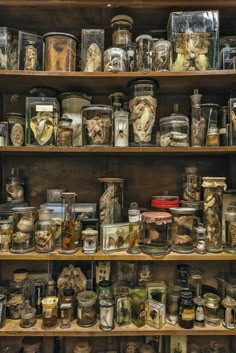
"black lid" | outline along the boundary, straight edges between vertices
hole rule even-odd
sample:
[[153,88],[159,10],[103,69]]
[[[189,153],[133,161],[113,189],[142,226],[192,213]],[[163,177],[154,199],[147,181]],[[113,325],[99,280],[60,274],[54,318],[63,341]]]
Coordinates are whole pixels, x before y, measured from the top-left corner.
[[155,88],[159,88],[159,81],[151,79],[135,79],[137,80],[132,80],[132,81],[128,83],[128,87],[129,89],[135,85],[137,84],[144,85],[153,84],[157,87]]
[[180,292],[180,296],[183,298],[189,299],[192,298],[192,292],[188,290],[184,290]]
[[66,296],[72,296],[76,293],[75,292],[73,288],[65,288],[63,291],[63,295]]
[[99,282],[98,285],[100,289],[106,289],[112,286],[113,282],[110,280],[103,280]]

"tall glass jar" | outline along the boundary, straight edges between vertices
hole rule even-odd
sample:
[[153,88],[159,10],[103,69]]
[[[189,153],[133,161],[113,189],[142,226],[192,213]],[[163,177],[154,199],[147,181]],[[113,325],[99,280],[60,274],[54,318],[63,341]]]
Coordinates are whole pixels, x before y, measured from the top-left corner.
[[132,72],[135,71],[135,57],[136,43],[131,43],[127,45],[123,47],[122,48],[126,51],[127,57],[127,70],[128,72]]
[[45,44],[45,61],[44,65],[46,71],[76,71],[76,65],[77,49],[78,41],[76,37],[72,35],[67,33],[57,32],[51,32],[50,33],[46,33],[43,37]]
[[104,191],[100,198],[99,203],[99,213],[100,225],[107,224],[112,224],[122,222],[123,198],[123,187],[124,179],[120,178],[100,178],[98,179],[103,185],[103,189]]
[[219,111],[219,117],[218,115],[219,125],[219,138],[220,146],[228,146],[229,144],[229,133],[228,129],[229,125],[228,111],[228,107],[226,106],[222,106]]
[[13,225],[12,221],[8,220],[0,220],[0,252],[7,252],[10,250],[12,238],[13,230]]
[[197,167],[193,165],[194,166],[187,166],[185,169],[185,174],[183,178],[183,199],[187,201],[200,201],[201,197],[201,178],[198,174],[198,169]]
[[204,272],[201,268],[195,267],[191,267],[190,270],[190,277],[189,282],[190,288],[193,293],[194,298],[199,296],[202,297],[202,277]]
[[7,177],[6,182],[6,193],[7,203],[14,204],[19,204],[23,202],[24,202],[24,181],[22,177],[21,179],[19,168],[11,168],[11,172],[9,176]]
[[111,331],[114,327],[114,302],[112,286],[112,281],[107,281],[106,280],[98,282],[99,293],[98,297],[100,310],[100,328],[104,331]]
[[19,113],[7,113],[6,115],[8,123],[8,141],[9,145],[18,146],[22,146],[24,145],[25,137],[25,119],[23,115]]
[[129,144],[129,113],[126,111],[118,111],[114,112],[114,146],[119,147],[127,147]]
[[54,328],[57,324],[57,316],[58,302],[58,298],[54,296],[49,296],[42,299],[43,312],[42,323],[42,328],[45,329],[49,329]]
[[73,130],[71,126],[72,122],[72,119],[65,117],[61,117],[59,121],[57,133],[57,147],[71,147],[73,143],[72,141],[73,137]]
[[170,210],[173,216],[172,231],[172,243],[171,250],[180,253],[190,253],[194,251],[194,234],[193,230],[194,224],[195,209],[191,208],[183,208],[171,208]]
[[16,253],[23,253],[30,252],[34,250],[34,229],[35,211],[35,207],[22,207],[18,208],[13,208],[14,216],[14,227],[12,239],[12,246],[10,251]]
[[35,249],[37,252],[44,253],[51,252],[55,250],[55,223],[52,219],[53,210],[49,209],[39,209],[38,212],[39,216],[39,220],[36,222],[35,227]]
[[76,252],[75,235],[75,199],[77,195],[73,192],[64,192],[61,194],[62,202],[62,207],[63,215],[62,213],[61,232],[61,247],[60,251],[61,253],[70,254]]
[[177,286],[171,286],[167,287],[166,308],[166,312],[168,321],[172,324],[175,325],[177,321],[178,317],[178,302],[180,297],[180,293],[181,287]]
[[227,212],[225,212],[225,246],[224,251],[226,252],[235,254],[236,252],[236,207],[234,206],[230,206],[227,208]]
[[141,35],[136,38],[136,46],[135,65],[136,71],[140,71],[145,72],[152,71],[152,65],[153,61],[152,56],[153,40],[152,36],[145,34]]
[[93,146],[99,146],[97,145],[106,146],[113,146],[113,110],[111,106],[105,105],[91,105],[82,109],[83,123],[83,139],[84,145]]
[[191,291],[181,291],[180,294],[179,305],[179,309],[178,318],[180,327],[184,328],[185,329],[192,329],[194,325],[195,313],[194,308],[194,304]]
[[44,298],[46,290],[46,281],[42,278],[38,278],[33,281],[33,306],[35,307],[36,311],[36,317],[41,317],[42,313],[42,299]]
[[196,147],[205,146],[206,144],[206,138],[205,134],[206,128],[206,123],[204,117],[202,117],[201,112],[201,101],[202,95],[200,94],[199,93],[198,89],[194,89],[194,93],[190,96],[191,102],[191,145],[192,147]]
[[130,44],[132,41],[132,30],[133,20],[130,16],[124,15],[117,15],[112,18],[111,22],[111,26],[113,31],[112,36],[112,44],[113,46],[122,47],[122,46]]
[[62,112],[62,117],[66,117],[72,119],[72,123],[71,125],[73,129],[73,139],[72,137],[73,146],[81,146],[83,145],[82,136],[82,108],[86,106],[90,106],[92,98],[83,93],[79,92],[65,92],[59,95],[59,99],[61,100]]
[[129,104],[130,114],[130,139],[131,145],[136,145],[149,146],[155,142],[156,130],[156,120],[157,98],[157,94],[158,82],[151,80],[137,80],[130,82],[129,86],[130,96]]
[[223,248],[222,247],[222,204],[223,192],[226,188],[225,177],[203,177],[202,180],[203,181],[202,185],[204,189],[204,216],[203,218],[204,226],[207,230],[206,237],[206,248],[207,252],[214,252],[212,253],[222,252]]
[[162,255],[167,253],[169,249],[169,226],[172,222],[172,218],[170,213],[164,212],[144,212],[141,214],[142,220],[142,240],[143,242],[142,251],[149,254],[156,255]]
[[[205,123],[204,128],[205,134],[205,144],[203,145],[208,146],[219,145],[218,121],[218,112],[220,107],[218,104],[210,103],[203,103],[205,104],[201,104],[201,115],[204,119]],[[215,136],[217,132],[217,137],[218,139],[216,143],[216,137],[213,137],[213,131]],[[214,132],[214,129],[217,129],[217,131]]]
[[205,298],[204,310],[205,318],[205,322],[207,325],[214,326],[219,326],[220,324],[220,319],[218,311],[220,303],[221,298],[215,294],[211,293],[205,293],[203,296],[204,300]]
[[95,325],[97,320],[96,319],[96,309],[97,295],[95,292],[91,291],[81,291],[77,296],[78,305],[77,312],[77,324],[82,327],[89,327]]
[[153,39],[153,44],[152,57],[153,55],[152,62],[152,67],[153,71],[169,71],[170,60],[170,56],[171,44],[169,41],[162,39]]

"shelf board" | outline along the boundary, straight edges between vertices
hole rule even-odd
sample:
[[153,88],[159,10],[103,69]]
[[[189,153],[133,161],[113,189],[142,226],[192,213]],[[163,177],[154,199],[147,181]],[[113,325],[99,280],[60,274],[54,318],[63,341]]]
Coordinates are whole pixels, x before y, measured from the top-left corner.
[[151,256],[143,253],[137,254],[129,254],[126,252],[118,252],[106,254],[100,250],[94,254],[85,254],[79,249],[76,253],[72,254],[61,254],[56,251],[49,253],[39,253],[33,252],[21,254],[16,254],[8,252],[4,252],[0,254],[0,260],[11,260],[15,261],[18,260],[37,261],[46,260],[50,261],[57,260],[64,261],[68,260],[73,261],[96,261],[100,260],[113,261],[167,261],[236,261],[236,254],[220,253],[210,253],[202,255],[197,253],[187,254],[182,254],[171,252],[169,254],[162,256]]
[[32,86],[43,86],[47,85],[60,91],[75,90],[84,91],[88,94],[95,95],[107,95],[117,90],[121,90],[127,92],[128,83],[133,80],[138,79],[153,79],[158,81],[160,86],[160,93],[177,94],[191,94],[196,87],[204,94],[212,90],[215,93],[228,93],[236,84],[236,70],[223,70],[201,71],[171,72],[122,72],[118,73],[106,72],[89,73],[81,72],[52,72],[42,71],[32,72],[26,71],[2,70],[0,73],[0,90],[7,92],[27,93]]
[[4,327],[0,329],[0,336],[69,336],[80,337],[125,336],[152,336],[157,334],[160,335],[215,335],[223,336],[230,335],[235,336],[235,330],[227,330],[221,325],[217,327],[213,327],[207,326],[202,328],[196,327],[192,329],[183,329],[177,325],[175,326],[167,325],[166,323],[162,329],[158,330],[147,325],[139,328],[133,324],[126,326],[120,327],[116,326],[115,329],[109,332],[105,332],[100,329],[98,323],[92,327],[86,328],[79,327],[76,323],[76,321],[73,321],[70,329],[61,329],[58,324],[56,328],[47,330],[43,330],[41,326],[42,324],[42,320],[38,319],[36,324],[31,328],[24,329],[19,326],[19,320],[13,320],[7,319]]

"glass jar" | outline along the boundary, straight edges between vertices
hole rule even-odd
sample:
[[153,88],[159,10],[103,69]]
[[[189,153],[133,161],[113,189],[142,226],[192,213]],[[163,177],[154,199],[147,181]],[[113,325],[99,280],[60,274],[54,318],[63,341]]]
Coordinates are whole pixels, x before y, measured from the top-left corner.
[[114,114],[114,146],[117,147],[127,147],[129,144],[129,113],[126,111],[115,111]]
[[228,329],[235,329],[236,320],[235,315],[236,305],[236,301],[232,298],[228,296],[227,296],[221,301],[221,305],[225,308],[225,316],[223,324],[224,327]]
[[36,317],[41,317],[42,313],[42,300],[45,296],[46,288],[46,281],[42,278],[38,278],[33,281],[33,306],[35,307],[36,311]]
[[116,319],[118,326],[122,326],[129,325],[131,322],[131,316],[130,299],[128,295],[124,294],[116,297]]
[[111,106],[105,105],[91,105],[82,109],[83,125],[83,139],[84,145],[91,146],[113,146],[113,111]]
[[234,146],[236,145],[236,97],[235,99],[233,95],[233,98],[231,97],[228,102],[228,106],[229,122],[230,135],[229,140],[229,145]]
[[208,128],[207,139],[207,146],[211,147],[212,146],[217,146],[221,145],[219,143],[219,131],[216,125],[212,125]]
[[[152,263],[141,263],[141,264],[138,270],[138,284],[142,286],[146,286],[146,284],[151,281],[152,281]],[[136,281],[137,280],[133,280],[134,284]]]
[[[203,218],[204,202],[202,201],[189,201],[181,200],[181,207],[186,208],[193,208],[195,209],[196,223],[199,227],[199,224],[203,222]],[[193,230],[196,232],[196,229]]]
[[191,290],[193,293],[194,298],[197,297],[202,297],[202,278],[204,271],[200,268],[196,267],[192,267],[191,266],[189,275],[190,275],[189,281],[189,285]]
[[145,72],[152,71],[152,66],[153,60],[152,55],[153,43],[153,39],[150,35],[144,34],[142,34],[136,38],[136,43],[135,64],[135,71],[140,71]]
[[28,301],[25,301],[24,306],[24,307],[21,311],[21,316],[20,327],[25,328],[29,328],[35,325],[36,323],[36,319],[35,317],[36,313],[36,309],[32,307],[31,306]]
[[0,220],[0,252],[7,252],[10,250],[12,238],[13,230],[13,225],[12,221],[8,220]]
[[112,281],[108,281],[104,280],[106,281],[101,281],[98,283],[99,293],[98,297],[99,301],[100,313],[100,324],[99,326],[101,330],[106,331],[111,331],[114,327],[114,303],[112,287]]
[[185,174],[183,178],[183,199],[187,201],[200,201],[201,197],[201,178],[198,174],[198,168],[195,166],[187,166],[185,169]]
[[55,223],[52,219],[53,210],[49,209],[39,209],[38,212],[39,216],[39,220],[36,222],[35,227],[35,250],[40,253],[46,253],[51,252],[55,250]]
[[79,92],[65,92],[59,95],[59,99],[61,100],[62,112],[62,117],[64,117],[72,119],[73,136],[72,140],[73,146],[81,146],[83,145],[82,136],[82,108],[90,105],[91,103],[92,98],[83,93]]
[[224,251],[226,252],[235,254],[236,252],[236,207],[234,206],[230,206],[227,208],[227,212],[225,212],[225,246]]
[[156,120],[157,98],[157,94],[158,82],[151,80],[137,80],[130,82],[129,86],[130,96],[129,104],[130,116],[130,139],[131,145],[137,145],[148,146],[154,143],[155,139],[156,131]]
[[61,226],[61,246],[60,253],[70,254],[76,252],[75,235],[75,199],[77,195],[73,192],[64,192],[61,194],[62,202],[62,210],[63,210]]
[[73,130],[71,126],[72,123],[72,119],[65,117],[62,116],[59,121],[59,123],[57,133],[57,147],[72,147],[73,143]]
[[191,145],[192,147],[196,147],[205,146],[206,144],[206,139],[205,132],[206,130],[205,125],[206,123],[204,118],[201,114],[201,103],[202,95],[200,94],[198,89],[194,89],[194,93],[190,96],[191,102]]
[[170,60],[170,56],[171,44],[168,40],[160,39],[155,39],[157,38],[153,39],[152,59],[152,70],[155,71],[169,71]]
[[194,250],[194,232],[193,234],[194,221],[195,209],[191,208],[183,208],[171,208],[170,210],[172,214],[173,218],[172,229],[171,231],[172,235],[172,245],[171,247],[172,251],[180,253],[192,253]]
[[24,201],[24,181],[22,177],[21,179],[19,168],[11,168],[11,174],[7,177],[6,182],[6,193],[7,203],[13,204],[17,204],[25,202]]
[[0,122],[0,146],[7,146],[8,144],[8,122]]
[[126,72],[127,70],[127,54],[125,50],[121,48],[117,47],[111,47],[104,51],[104,72]]
[[24,145],[25,137],[25,119],[23,115],[19,113],[6,113],[6,118],[8,122],[8,144],[14,146],[22,146]]
[[21,310],[23,309],[24,305],[24,298],[23,294],[19,294],[13,293],[15,294],[10,294],[10,297],[6,304],[6,305],[8,309],[8,315],[10,319],[15,320],[19,320],[21,317]]
[[167,318],[169,324],[175,325],[177,323],[178,317],[178,302],[180,297],[180,293],[181,287],[177,286],[170,286],[168,287],[167,288],[166,306],[166,310]]
[[218,120],[219,124],[219,140],[220,146],[228,146],[229,144],[228,128],[229,124],[228,113],[228,107],[226,106],[222,106],[219,111]]
[[143,212],[141,216],[142,218],[142,240],[143,244],[142,249],[143,252],[153,255],[163,255],[169,252],[169,227],[172,222],[172,218],[170,213],[164,212]]
[[127,45],[122,47],[126,52],[127,56],[127,70],[128,72],[132,72],[135,71],[135,59],[136,43],[131,43]]
[[0,30],[0,52],[1,50],[0,68],[2,70],[18,70],[18,31],[5,27],[1,27]]
[[141,327],[145,325],[145,303],[147,298],[146,297],[146,291],[141,290],[137,291],[130,295],[131,315],[131,322],[137,326],[137,327]]
[[174,112],[169,116],[161,118],[159,122],[160,126],[160,147],[189,147],[189,118],[186,116],[178,112],[178,106],[176,103],[174,106]]
[[136,202],[132,202],[134,203],[131,203],[129,208],[128,211],[129,231],[129,246],[127,252],[131,254],[137,254],[141,252],[140,247],[139,249],[140,235],[140,210],[138,209],[138,205]]
[[203,297],[205,301],[204,307],[205,321],[206,324],[212,326],[219,326],[220,324],[220,319],[218,313],[219,305],[221,298],[215,294],[211,293],[205,293],[203,296]]
[[123,198],[123,187],[124,179],[120,178],[98,178],[99,182],[103,183],[103,189],[104,191],[99,200],[99,213],[100,225],[107,224],[111,224],[118,223],[122,222]]
[[133,20],[130,16],[124,15],[118,15],[114,17],[113,17],[111,21],[111,26],[113,31],[112,36],[112,45],[115,46],[119,47],[130,44],[132,41],[132,30]]
[[222,204],[223,192],[226,188],[225,177],[203,177],[202,180],[203,181],[202,185],[204,189],[204,216],[203,218],[204,226],[207,230],[206,237],[206,248],[207,252],[214,252],[212,253],[222,252],[223,248],[222,247]]
[[55,32],[52,32],[44,34],[43,39],[45,43],[45,58],[44,67],[45,71],[76,71],[76,63],[77,49],[78,41],[76,37],[72,35],[67,33]]
[[[201,104],[201,115],[204,119],[205,125],[204,123],[203,129],[204,127],[205,144],[203,145],[208,146],[210,141],[210,146],[216,145],[215,144],[211,144],[210,140],[214,140],[219,139],[218,129],[217,130],[218,137],[213,136],[213,132],[215,136],[216,134],[216,128],[218,128],[218,116],[218,112],[220,107],[218,104],[210,103],[204,103],[206,104]],[[212,143],[214,142],[215,143],[217,141],[212,141]],[[208,140],[208,136],[209,134],[209,138]]]
[[4,327],[5,326],[6,312],[6,295],[2,293],[0,293],[0,328]]
[[50,329],[56,327],[57,323],[57,312],[58,302],[58,298],[54,296],[49,296],[42,299],[43,314],[42,321],[42,328],[45,329]]
[[201,225],[199,225],[199,226],[195,228],[196,234],[196,253],[203,254],[207,253],[206,252],[206,228],[205,228]]
[[185,329],[192,329],[194,325],[195,314],[194,311],[194,304],[192,296],[192,293],[189,291],[181,291],[180,293],[179,306],[178,316],[179,326]]
[[176,270],[176,284],[182,288],[185,289],[189,289],[189,278],[190,266],[186,264],[178,264]]
[[89,327],[95,325],[97,320],[96,319],[96,309],[97,295],[95,292],[91,291],[81,291],[77,296],[78,305],[77,310],[77,324],[82,327]]
[[63,328],[68,328],[71,326],[71,322],[74,318],[75,314],[75,292],[73,288],[65,288],[63,291],[63,295],[61,299],[60,308],[61,319],[61,323],[60,327]]
[[97,249],[98,237],[98,231],[94,229],[90,228],[86,228],[86,229],[82,231],[83,249],[82,249],[85,254],[91,254],[96,253]]
[[194,325],[200,327],[204,327],[205,325],[205,320],[204,307],[204,303],[205,303],[204,299],[199,296],[195,298],[194,297],[195,309],[195,318]]
[[12,246],[10,251],[14,253],[25,253],[30,252],[34,250],[34,229],[35,211],[35,207],[22,207],[18,208],[13,208],[14,216],[14,228],[12,238]]

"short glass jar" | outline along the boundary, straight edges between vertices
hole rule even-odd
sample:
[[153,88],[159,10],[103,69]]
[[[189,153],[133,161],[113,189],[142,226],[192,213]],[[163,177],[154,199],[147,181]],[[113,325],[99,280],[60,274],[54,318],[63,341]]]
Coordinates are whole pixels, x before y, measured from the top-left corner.
[[12,221],[8,220],[0,220],[0,252],[7,252],[10,250],[12,238],[13,230],[13,225]]
[[67,33],[57,32],[50,32],[45,34],[44,34],[43,38],[45,43],[45,60],[44,67],[45,71],[76,71],[76,65],[77,49],[78,41],[76,37],[72,35]]
[[98,231],[94,229],[90,228],[86,228],[86,229],[82,231],[83,249],[82,249],[85,254],[91,254],[96,253],[97,249],[98,239]]
[[152,59],[152,70],[155,71],[169,71],[170,60],[170,56],[171,44],[168,40],[160,39],[155,39],[157,38],[153,39]]
[[156,118],[157,100],[157,96],[158,82],[151,80],[136,80],[130,82],[129,85],[130,98],[129,99],[130,121],[130,144],[136,146],[142,145],[143,146],[149,146],[155,143],[156,139]]
[[10,251],[16,253],[25,253],[30,252],[34,250],[34,229],[35,211],[35,207],[22,207],[18,208],[13,208],[14,216],[14,228],[12,238],[12,246]]
[[81,291],[77,296],[78,305],[77,310],[77,324],[82,327],[89,327],[95,325],[97,320],[96,317],[96,309],[97,295],[95,292],[91,291]]
[[35,325],[36,323],[36,319],[35,317],[36,313],[36,309],[31,306],[28,301],[25,301],[23,309],[21,311],[21,316],[20,327],[25,328],[29,328]]
[[111,47],[104,51],[104,71],[107,72],[126,72],[127,70],[127,54],[125,50],[121,48],[117,47]]
[[133,19],[129,16],[125,15],[121,14],[123,15],[118,15],[113,17],[111,21],[111,26],[113,31],[112,36],[112,45],[115,46],[119,47],[130,44],[132,41],[132,32]]
[[42,299],[43,312],[42,321],[42,328],[45,329],[50,329],[56,327],[57,323],[57,314],[58,302],[58,298],[54,296],[49,296]]
[[236,252],[236,207],[234,206],[230,206],[227,208],[227,212],[225,212],[225,246],[224,251],[230,253],[235,254]]
[[132,72],[135,71],[135,57],[136,43],[131,43],[127,45],[122,47],[126,52],[127,56],[127,70],[128,72]]
[[221,298],[215,294],[211,293],[205,293],[203,296],[203,297],[205,301],[204,306],[205,322],[207,325],[214,326],[219,326],[220,324],[220,318],[218,314],[218,311],[220,303]]
[[135,71],[140,71],[145,72],[152,71],[152,65],[153,61],[152,56],[153,40],[152,36],[146,34],[142,34],[136,38],[136,44],[135,65]]
[[179,309],[178,316],[179,326],[185,329],[192,329],[194,325],[195,313],[194,308],[194,304],[191,291],[181,291],[180,294],[179,305]]
[[142,240],[143,244],[142,249],[143,252],[153,255],[162,255],[168,253],[169,249],[169,231],[168,227],[172,222],[172,217],[170,213],[164,212],[144,212],[141,214],[142,220]]
[[220,145],[219,136],[219,131],[216,125],[212,125],[208,128],[207,139],[207,145],[208,147],[212,147],[219,146]]
[[39,220],[36,222],[35,227],[35,250],[38,252],[42,253],[46,253],[51,252],[55,250],[55,231],[56,227],[55,223],[52,219],[53,210],[49,209],[39,209],[38,212],[39,216]]
[[62,116],[59,121],[59,123],[57,133],[57,147],[72,147],[73,143],[73,128],[71,127],[72,121],[72,119],[65,117]]
[[25,137],[25,119],[23,115],[19,113],[6,113],[6,118],[8,122],[8,144],[14,146],[22,146],[24,145]]
[[83,125],[83,137],[84,145],[91,146],[113,146],[113,110],[111,106],[107,105],[91,105],[82,109]]

